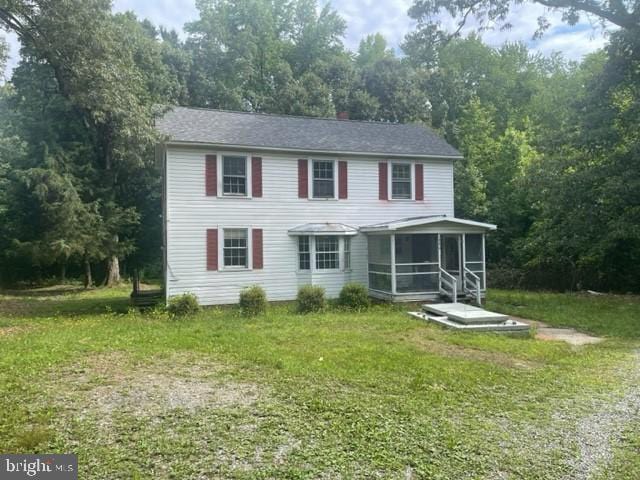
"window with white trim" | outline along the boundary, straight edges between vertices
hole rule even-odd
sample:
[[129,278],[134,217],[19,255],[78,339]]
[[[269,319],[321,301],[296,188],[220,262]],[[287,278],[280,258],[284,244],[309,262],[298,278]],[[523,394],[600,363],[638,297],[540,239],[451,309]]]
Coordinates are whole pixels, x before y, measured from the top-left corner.
[[311,265],[310,241],[308,236],[299,236],[298,241],[299,270],[310,270]]
[[315,269],[320,270],[339,269],[339,238],[336,236],[317,236],[315,239]]
[[231,267],[248,268],[248,229],[224,229],[223,257],[224,259],[224,267]]
[[351,267],[351,241],[350,237],[345,237],[344,240],[344,246],[343,250],[344,258],[344,269],[348,271]]
[[247,158],[243,156],[236,156],[224,155],[222,158],[222,163],[223,177],[222,181],[223,185],[223,194],[228,195],[247,196]]
[[392,163],[391,167],[392,171],[391,177],[392,185],[392,199],[412,199],[412,180],[411,171],[412,165],[408,163]]
[[312,160],[312,194],[313,198],[335,198],[335,168],[334,161],[316,160]]

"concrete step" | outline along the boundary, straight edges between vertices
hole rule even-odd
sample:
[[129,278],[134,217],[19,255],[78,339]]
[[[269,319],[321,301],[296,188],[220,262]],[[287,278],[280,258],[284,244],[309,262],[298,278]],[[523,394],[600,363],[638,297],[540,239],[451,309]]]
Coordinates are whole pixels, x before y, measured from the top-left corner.
[[502,323],[510,319],[507,315],[502,314],[485,310],[481,308],[458,302],[455,303],[424,304],[422,308],[426,313],[438,316],[446,316],[449,320],[466,325],[473,325],[496,324]]
[[530,325],[510,319],[500,323],[482,324],[465,324],[454,321],[445,316],[429,314],[424,312],[407,312],[412,316],[419,319],[432,322],[447,328],[458,330],[481,332],[494,332],[517,333],[525,333],[529,331]]

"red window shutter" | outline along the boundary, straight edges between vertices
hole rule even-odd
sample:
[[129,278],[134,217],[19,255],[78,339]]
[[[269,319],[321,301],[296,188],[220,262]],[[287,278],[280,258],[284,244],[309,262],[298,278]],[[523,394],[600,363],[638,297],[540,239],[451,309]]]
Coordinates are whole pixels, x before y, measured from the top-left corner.
[[298,198],[308,198],[308,161],[305,159],[298,159]]
[[207,229],[206,247],[207,265],[207,270],[211,270],[213,271],[218,270],[218,229]]
[[424,183],[423,164],[419,163],[415,163],[415,201],[424,201]]
[[263,229],[252,229],[252,241],[253,263],[253,269],[263,269]]
[[379,200],[388,200],[388,167],[386,162],[379,162]]
[[262,197],[262,157],[252,157],[251,161],[251,165],[252,171],[251,170],[252,182],[252,197]]
[[348,199],[348,178],[347,161],[338,161],[339,183],[339,199]]
[[216,155],[206,155],[205,168],[205,187],[207,196],[217,196],[217,160]]

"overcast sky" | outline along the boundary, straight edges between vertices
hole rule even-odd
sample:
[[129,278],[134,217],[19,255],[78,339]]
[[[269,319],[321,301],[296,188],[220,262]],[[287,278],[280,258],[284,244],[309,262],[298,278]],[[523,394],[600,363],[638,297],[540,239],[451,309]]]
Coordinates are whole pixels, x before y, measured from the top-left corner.
[[[531,49],[547,55],[555,51],[563,53],[567,58],[579,60],[586,54],[604,46],[606,39],[602,31],[584,23],[571,27],[561,22],[559,14],[547,15],[551,21],[552,27],[541,40],[533,41],[532,37],[537,27],[537,18],[545,13],[545,8],[537,4],[524,4],[513,8],[509,21],[514,27],[507,31],[488,31],[483,34],[483,38],[489,45],[498,46],[507,41],[522,41],[527,43]],[[357,49],[360,39],[369,34],[379,32],[383,34],[391,45],[397,49],[407,32],[411,31],[414,25],[407,15],[407,11],[412,4],[413,0],[332,0],[331,4],[347,22],[345,45],[352,50]],[[114,0],[115,11],[133,10],[140,18],[147,18],[157,25],[161,25],[181,31],[183,24],[198,17],[194,0]],[[14,67],[18,59],[19,44],[15,36],[11,34],[7,36],[11,49],[11,56],[7,73]],[[454,26],[449,20],[443,19],[444,24]]]

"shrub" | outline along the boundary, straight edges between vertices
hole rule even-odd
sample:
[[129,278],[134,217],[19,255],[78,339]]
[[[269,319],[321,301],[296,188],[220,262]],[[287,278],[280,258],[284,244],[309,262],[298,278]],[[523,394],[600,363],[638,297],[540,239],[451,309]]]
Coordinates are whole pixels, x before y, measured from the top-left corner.
[[338,301],[339,305],[347,309],[356,310],[364,310],[370,306],[370,301],[367,288],[361,284],[357,283],[349,283],[344,285],[344,286],[341,290]]
[[167,311],[172,318],[183,317],[188,315],[192,315],[198,312],[200,308],[197,297],[194,294],[186,293],[181,295],[172,297],[169,300]]
[[243,289],[240,293],[239,304],[241,312],[245,316],[255,316],[264,313],[267,307],[267,301],[266,294],[263,288],[257,285],[256,285]]
[[298,312],[303,313],[317,312],[323,310],[325,307],[326,302],[325,297],[325,292],[322,287],[310,285],[305,285],[298,290],[297,299],[297,308]]

